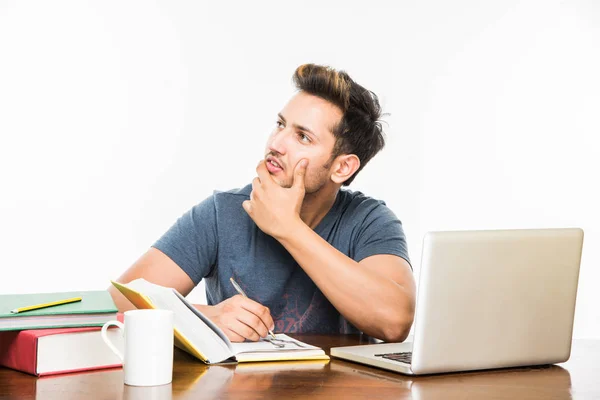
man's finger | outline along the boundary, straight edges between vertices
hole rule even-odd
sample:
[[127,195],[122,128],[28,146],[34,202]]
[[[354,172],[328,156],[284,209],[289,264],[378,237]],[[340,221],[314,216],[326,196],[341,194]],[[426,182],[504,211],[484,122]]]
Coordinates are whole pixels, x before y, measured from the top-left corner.
[[[255,315],[251,312],[244,312],[237,315],[237,319],[244,324],[251,328],[259,337],[259,338],[268,336],[268,330],[266,326],[260,318]],[[258,340],[258,338],[255,338],[253,333],[252,337],[248,337],[248,339]]]
[[256,191],[260,186],[261,182],[259,178],[257,177],[253,179],[252,183],[252,187],[253,191]]
[[250,194],[250,200],[253,202],[260,197],[260,195],[263,191],[264,190],[261,185],[259,178],[254,178],[252,182],[252,190]]
[[258,175],[258,179],[260,180],[261,185],[265,185],[274,184],[273,178],[271,176],[266,166],[266,161],[262,160],[261,161],[256,168],[256,171]]
[[303,191],[305,187],[304,182],[305,184],[305,176],[308,163],[308,159],[303,159],[299,161],[294,170],[294,176],[293,187],[301,188]]
[[243,202],[242,205],[245,211],[250,215],[251,215],[252,211],[252,205],[250,200],[247,200]]
[[267,329],[273,329],[274,325],[274,322],[268,308],[257,302],[248,298],[244,298],[244,300],[240,305],[241,307],[255,315],[261,320]]
[[248,340],[257,341],[260,339],[260,335],[255,330],[244,323],[238,319],[238,315],[234,319],[228,322],[227,327],[231,332],[243,338],[242,341],[248,339]]
[[232,330],[226,327],[222,327],[222,329],[225,334],[229,339],[232,342],[244,342],[245,338]]

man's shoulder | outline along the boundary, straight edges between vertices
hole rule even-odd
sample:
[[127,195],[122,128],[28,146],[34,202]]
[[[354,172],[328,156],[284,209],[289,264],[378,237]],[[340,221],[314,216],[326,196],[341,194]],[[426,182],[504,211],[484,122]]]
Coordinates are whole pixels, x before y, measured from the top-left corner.
[[252,185],[250,184],[243,187],[224,191],[220,190],[214,190],[212,195],[209,197],[210,205],[213,209],[216,217],[217,222],[224,223],[239,223],[243,220],[248,219],[248,215],[243,208],[242,203],[245,201],[250,199],[250,194],[252,190]]
[[361,212],[369,212],[378,209],[388,209],[386,205],[385,201],[374,198],[367,195],[360,191],[354,191],[347,189],[341,189],[338,194],[339,198],[339,206],[341,211],[354,213]]
[[354,191],[343,189],[339,191],[337,205],[338,220],[345,226],[369,226],[375,223],[375,225],[401,221],[396,214],[396,213],[389,208],[385,201],[369,196],[359,191]]
[[253,185],[249,184],[243,187],[231,189],[226,191],[218,190],[214,190],[213,195],[215,202],[235,202],[239,202],[250,199],[250,194],[252,190],[252,186]]

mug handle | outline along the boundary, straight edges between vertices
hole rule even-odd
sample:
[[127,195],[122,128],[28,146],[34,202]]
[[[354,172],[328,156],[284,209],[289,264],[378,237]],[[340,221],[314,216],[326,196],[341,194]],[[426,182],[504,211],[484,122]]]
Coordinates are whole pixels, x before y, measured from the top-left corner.
[[123,331],[125,330],[124,324],[116,320],[112,320],[114,321],[109,321],[104,324],[101,330],[101,336],[104,341],[115,354],[120,358],[123,363],[124,361],[124,356],[110,340],[107,335],[107,330],[110,326],[115,325]]

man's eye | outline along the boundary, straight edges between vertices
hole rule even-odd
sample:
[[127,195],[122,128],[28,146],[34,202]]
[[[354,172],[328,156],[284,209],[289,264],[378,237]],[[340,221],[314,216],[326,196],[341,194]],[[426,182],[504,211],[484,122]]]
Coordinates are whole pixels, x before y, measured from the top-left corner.
[[284,126],[282,122],[281,121],[277,121],[276,123],[276,127],[279,128],[283,128]]
[[311,139],[306,135],[302,133],[298,133],[299,140],[305,143],[310,143],[311,141]]

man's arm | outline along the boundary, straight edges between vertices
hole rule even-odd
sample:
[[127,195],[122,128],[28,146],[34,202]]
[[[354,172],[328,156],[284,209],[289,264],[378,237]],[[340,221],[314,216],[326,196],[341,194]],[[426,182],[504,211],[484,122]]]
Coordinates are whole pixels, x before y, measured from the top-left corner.
[[372,336],[391,342],[403,341],[407,337],[414,318],[416,286],[411,269],[407,261],[398,256],[382,254],[367,257],[358,263],[337,250],[300,220],[297,225],[288,229],[291,234],[277,238],[341,314],[358,329]]
[[258,178],[253,179],[253,190],[249,200],[243,202],[243,206],[245,210],[262,231],[278,240],[293,257],[341,314],[354,325],[369,335],[388,341],[402,341],[407,337],[414,317],[415,299],[415,282],[408,262],[395,255],[379,254],[368,257],[358,263],[337,250],[305,224],[299,216],[305,192],[304,180],[307,164],[306,160],[300,160],[295,167],[293,185],[289,188],[282,188],[271,177],[262,160],[257,167]]
[[[202,305],[195,305],[199,310],[221,328],[231,341],[257,340],[261,337],[266,337],[269,329],[273,329],[274,324],[269,309],[254,301],[238,295],[228,299],[214,306]],[[117,282],[126,283],[139,278],[143,278],[150,282],[163,286],[174,288],[185,297],[196,287],[189,275],[166,255],[155,248],[150,248],[146,253],[118,278]],[[108,290],[120,312],[135,309],[134,305],[111,284]]]

